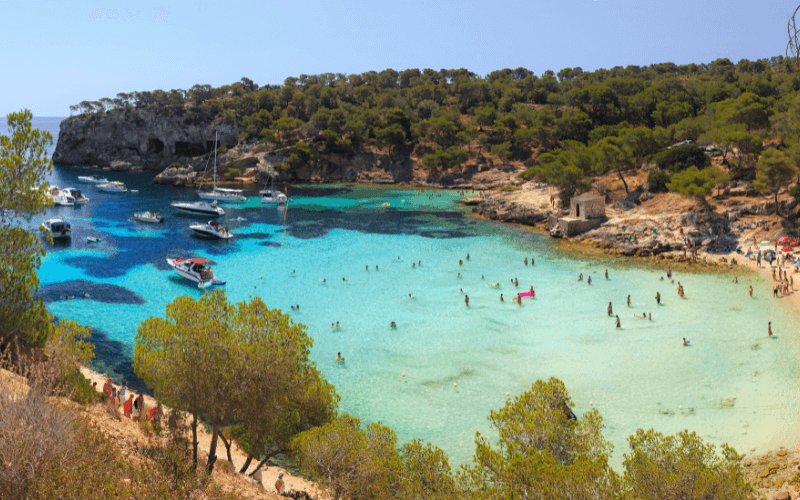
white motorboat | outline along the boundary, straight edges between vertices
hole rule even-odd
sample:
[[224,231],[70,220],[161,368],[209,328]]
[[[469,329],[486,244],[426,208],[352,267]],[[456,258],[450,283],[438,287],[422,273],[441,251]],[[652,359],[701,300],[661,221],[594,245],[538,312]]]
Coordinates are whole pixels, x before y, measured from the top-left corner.
[[66,240],[71,238],[71,225],[62,218],[47,219],[42,223],[42,227],[50,234],[53,240]]
[[261,199],[261,204],[285,204],[288,200],[287,196],[283,193],[279,191],[269,189],[271,190],[263,190],[259,192]]
[[106,178],[99,178],[95,176],[78,176],[78,181],[83,183],[87,183],[98,184],[108,183],[110,181]]
[[124,183],[117,181],[114,181],[96,185],[98,190],[113,193],[124,193],[128,191]]
[[197,193],[200,198],[221,201],[237,202],[246,201],[246,197],[242,194],[243,190],[238,189],[218,188],[215,186],[212,191],[198,191]]
[[144,212],[137,212],[134,214],[134,218],[139,221],[143,222],[156,223],[160,223],[164,222],[163,217],[154,212],[146,211]]
[[65,196],[67,200],[73,203],[77,204],[81,204],[85,203],[90,200],[79,190],[75,188],[68,187],[68,188],[61,189],[61,195]]
[[227,227],[223,227],[219,222],[214,221],[210,221],[204,224],[199,223],[190,225],[190,227],[194,233],[205,238],[222,239],[229,239],[233,237],[233,235]]
[[47,197],[51,199],[55,205],[60,206],[74,206],[74,201],[55,185],[49,185],[47,192]]
[[232,201],[237,202],[242,201],[246,201],[246,197],[242,194],[243,190],[239,189],[219,188],[216,185],[216,173],[217,161],[216,157],[217,139],[215,135],[215,144],[213,178],[213,187],[211,191],[203,191],[198,189],[197,193],[200,198],[218,201]]
[[181,211],[194,215],[218,217],[224,215],[225,211],[217,205],[216,199],[214,202],[210,203],[202,201],[190,202],[174,202],[170,205]]
[[167,258],[167,263],[182,277],[198,283],[209,284],[221,284],[225,283],[215,279],[213,271],[211,267],[207,265],[210,261],[203,258],[196,258],[184,260],[179,258],[173,259]]

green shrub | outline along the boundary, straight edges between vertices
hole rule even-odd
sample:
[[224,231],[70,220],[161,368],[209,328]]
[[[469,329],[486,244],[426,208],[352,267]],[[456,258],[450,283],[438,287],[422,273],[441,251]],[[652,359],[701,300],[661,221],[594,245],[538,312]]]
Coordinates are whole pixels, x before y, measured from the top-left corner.
[[92,404],[100,400],[100,394],[93,387],[90,381],[76,368],[73,370],[69,371],[61,377],[59,384],[63,389],[64,393],[70,397],[74,401],[82,405],[87,405]]
[[703,169],[711,164],[710,159],[700,147],[693,145],[687,145],[683,146],[676,146],[660,153],[655,156],[655,162],[657,167],[662,170],[672,172],[680,172],[694,166],[699,169]]
[[219,146],[221,147],[217,148],[216,153],[219,155],[225,154],[228,152],[228,148],[225,146]]
[[510,192],[522,190],[519,186],[515,186],[510,184],[506,184],[508,185],[504,185],[501,189],[501,191],[506,192]]
[[656,168],[654,168],[649,171],[647,181],[650,193],[665,193],[669,191],[667,184],[671,181],[671,176],[668,172],[662,171]]
[[798,184],[789,189],[789,194],[796,199],[800,200],[800,184]]
[[169,168],[182,168],[182,165],[178,162],[174,162],[167,167]]
[[237,168],[231,168],[225,173],[225,177],[229,179],[233,179],[237,177],[240,177],[242,174],[241,170]]

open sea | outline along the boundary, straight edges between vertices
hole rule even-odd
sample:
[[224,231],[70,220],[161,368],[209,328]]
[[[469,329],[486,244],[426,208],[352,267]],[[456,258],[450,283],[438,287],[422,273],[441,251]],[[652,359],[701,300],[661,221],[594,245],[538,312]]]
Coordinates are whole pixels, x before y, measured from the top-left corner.
[[[197,297],[203,292],[168,268],[165,258],[197,256],[211,259],[230,300],[239,301],[257,296],[307,326],[314,343],[311,357],[342,397],[340,411],[393,427],[401,443],[419,437],[445,449],[454,465],[471,461],[476,431],[491,435],[487,415],[530,387],[535,380],[555,376],[564,381],[574,400],[576,415],[596,407],[605,418],[605,435],[615,446],[615,464],[621,463],[628,437],[639,427],[672,434],[688,428],[714,444],[729,443],[743,453],[794,445],[800,436],[799,340],[796,316],[779,300],[771,299],[771,284],[749,274],[733,284],[733,275],[672,273],[676,284],[660,280],[667,268],[638,267],[623,259],[583,259],[560,250],[549,237],[518,227],[473,219],[454,192],[353,185],[289,186],[290,204],[284,208],[261,206],[255,189],[246,203],[226,203],[222,221],[237,236],[227,243],[193,238],[188,224],[203,219],[180,215],[170,205],[171,201],[196,199],[193,190],[153,185],[152,174],[115,173],[56,166],[50,181],[60,187],[77,187],[91,199],[84,206],[51,208],[47,216],[63,216],[73,227],[72,243],[49,247],[39,276],[49,312],[91,326],[98,346],[96,368],[131,380],[130,359],[137,326],[147,317],[164,315],[165,305],[181,294]],[[91,173],[121,181],[139,193],[109,194],[77,181],[77,176]],[[156,225],[137,222],[131,216],[139,210],[156,210],[167,222]],[[33,124],[57,134],[59,119],[41,118]],[[537,296],[518,305],[509,299],[533,286]],[[606,315],[609,300],[622,321],[622,330]],[[684,300],[675,291],[679,280],[687,292]],[[338,351],[348,360],[344,366],[334,362]],[[652,314],[652,321],[634,317],[643,311]],[[101,238],[100,244],[88,244],[87,235]],[[747,285],[754,284],[754,298],[748,298]],[[767,321],[777,335],[767,338]],[[691,340],[690,348],[682,345],[683,336]]]

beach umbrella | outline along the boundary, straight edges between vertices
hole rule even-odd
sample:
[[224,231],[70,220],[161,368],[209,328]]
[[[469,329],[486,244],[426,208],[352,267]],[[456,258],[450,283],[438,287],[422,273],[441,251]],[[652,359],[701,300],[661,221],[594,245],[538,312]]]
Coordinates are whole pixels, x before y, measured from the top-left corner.
[[782,250],[784,252],[790,252],[792,249],[789,247],[783,247]]
[[759,243],[762,245],[769,245],[771,242],[769,240],[765,240]]
[[789,241],[788,237],[785,237],[785,236],[778,239],[778,243],[785,243]]
[[704,245],[708,244],[710,240],[708,239],[702,241],[702,245]]
[[792,241],[790,244],[790,246],[795,246],[799,244],[800,244],[798,241]]
[[761,251],[770,251],[773,249],[769,246],[763,246],[758,249]]

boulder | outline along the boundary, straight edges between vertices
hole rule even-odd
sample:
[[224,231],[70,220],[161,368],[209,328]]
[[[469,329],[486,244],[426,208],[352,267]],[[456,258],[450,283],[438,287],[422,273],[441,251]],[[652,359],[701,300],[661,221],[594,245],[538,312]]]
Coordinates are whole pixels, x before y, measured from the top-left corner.
[[791,496],[789,492],[787,491],[782,491],[775,494],[775,500],[791,500]]

